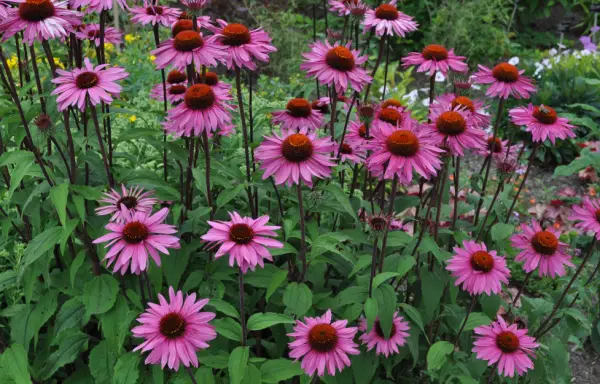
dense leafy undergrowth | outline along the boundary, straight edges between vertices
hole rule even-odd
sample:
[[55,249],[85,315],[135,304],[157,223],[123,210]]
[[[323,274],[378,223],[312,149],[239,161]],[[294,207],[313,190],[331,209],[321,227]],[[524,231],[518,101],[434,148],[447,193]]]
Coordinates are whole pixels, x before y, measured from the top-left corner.
[[[411,382],[472,383],[569,383],[569,351],[589,341],[600,348],[596,239],[600,231],[600,203],[571,188],[534,193],[538,203],[532,210],[524,200],[531,171],[543,162],[563,164],[553,171],[557,178],[584,172],[586,180],[596,181],[600,160],[597,150],[597,60],[595,54],[551,54],[523,73],[513,61],[478,67],[471,75],[461,51],[433,44],[399,58],[393,44],[427,30],[394,2],[374,7],[373,2],[329,1],[329,22],[344,29],[323,31],[323,20],[315,21],[315,43],[290,39],[285,30],[269,31],[304,47],[287,81],[265,75],[270,55],[293,48],[275,46],[266,31],[204,16],[206,0],[186,0],[175,7],[145,3],[123,9],[139,29],[123,36],[111,26],[111,0],[78,1],[28,0],[0,2],[2,92],[0,99],[1,244],[0,273],[0,383],[386,383]],[[417,89],[413,80],[429,86]]]

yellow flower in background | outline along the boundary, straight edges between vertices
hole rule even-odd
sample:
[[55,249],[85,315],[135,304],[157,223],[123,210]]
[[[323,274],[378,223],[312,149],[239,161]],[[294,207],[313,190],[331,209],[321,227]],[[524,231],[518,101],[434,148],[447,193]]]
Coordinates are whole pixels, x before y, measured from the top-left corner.
[[150,55],[149,58],[152,62],[154,62],[156,58],[156,56],[152,55]]
[[134,123],[137,119],[138,118],[134,115],[132,115],[131,117],[130,115],[129,121],[132,123]]
[[66,69],[65,68],[64,64],[60,61],[60,59],[55,57],[53,60],[54,60],[54,64],[58,67],[62,69]]
[[128,43],[130,43],[139,39],[139,37],[135,35],[131,34],[126,34],[125,37],[125,41]]
[[18,63],[18,60],[16,55],[14,55],[8,59],[7,62],[8,65],[11,70],[17,67]]
[[113,44],[109,42],[105,42],[104,45],[106,53],[107,52],[113,52],[114,50],[114,46]]

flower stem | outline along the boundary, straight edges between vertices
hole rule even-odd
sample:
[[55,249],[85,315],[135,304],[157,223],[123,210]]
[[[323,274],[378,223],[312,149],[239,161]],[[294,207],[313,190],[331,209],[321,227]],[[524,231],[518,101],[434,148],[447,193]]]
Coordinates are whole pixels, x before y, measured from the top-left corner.
[[245,156],[246,172],[246,177],[248,185],[246,188],[249,202],[251,214],[256,219],[256,210],[254,206],[254,201],[253,196],[252,189],[250,185],[251,181],[251,174],[249,146],[248,133],[241,90],[241,84],[240,67],[235,67],[236,82],[237,94],[240,117],[242,125],[242,131],[243,135]]
[[[385,36],[381,38],[379,46],[378,54],[375,65],[371,73],[371,76],[373,79],[378,69],[382,59],[383,53],[384,48],[387,37],[385,37]],[[373,82],[371,82],[367,84],[367,86],[364,97],[363,101],[366,102],[368,99],[372,83]]]
[[341,161],[341,153],[343,146],[344,141],[347,130],[347,127],[349,123],[350,117],[352,114],[352,110],[357,99],[359,93],[355,93],[353,97],[347,113],[345,122],[337,153],[337,157],[338,165]]
[[376,272],[377,259],[378,243],[378,238],[379,237],[375,236],[374,241],[372,255],[372,261],[370,277],[369,288],[369,297],[372,297],[372,288],[373,282]]
[[513,309],[515,305],[518,301],[528,282],[534,271],[533,270],[528,273],[527,274],[522,284],[514,298],[511,303],[511,305],[508,312],[507,311],[507,316],[511,314]]
[[587,263],[587,262],[592,255],[595,249],[597,239],[594,235],[588,254],[584,258],[573,276],[564,290],[559,299],[555,305],[551,313],[546,319],[538,328],[534,334],[534,337],[538,337],[540,333],[552,319],[558,310],[563,301],[572,285],[577,278],[581,273]]
[[190,367],[191,366],[187,366],[185,367],[188,373],[193,384],[197,384],[197,382]]
[[205,178],[207,193],[208,206],[211,208],[210,213],[210,219],[213,220],[214,218],[215,209],[212,197],[211,184],[211,170],[210,149],[210,145],[208,135],[205,129],[203,133],[203,140],[205,160]]
[[507,213],[506,220],[505,218],[505,223],[509,223],[508,222],[514,209],[520,194],[524,186],[529,174],[532,164],[535,159],[535,155],[539,146],[540,145],[536,143],[533,148],[528,163],[527,168],[522,181],[516,194],[514,198],[510,208]]
[[[455,163],[454,186],[454,195],[453,214],[451,226],[451,230],[454,232],[456,228],[456,224],[458,216],[459,187],[460,169],[460,163],[461,157],[456,155],[455,159]],[[451,251],[453,243],[453,237],[451,237],[447,248]]]
[[302,272],[300,276],[300,281],[304,281],[307,273],[306,247],[305,230],[305,216],[303,204],[302,191],[302,182],[303,181],[299,180],[297,187],[298,209],[299,207],[300,221],[301,243],[300,248],[299,255],[302,262]]
[[503,184],[503,180],[500,180],[492,200],[484,218],[482,222],[480,230],[476,240],[478,242],[484,232],[486,223],[492,209],[498,197],[500,192],[503,188],[504,182]]
[[454,343],[454,347],[455,349],[458,344],[459,340],[463,330],[473,309],[476,301],[476,296],[472,296],[471,302],[466,315],[459,330]]
[[[168,176],[167,157],[166,140],[167,135],[165,131],[163,134],[163,175],[166,183]],[[167,113],[168,107],[165,70],[161,68],[161,72],[163,91],[163,103],[164,111]],[[153,27],[153,32],[155,43],[157,49],[160,44],[159,29],[158,30],[159,25],[155,24]]]
[[497,132],[501,118],[504,107],[505,99],[500,98],[493,132],[492,140],[489,146],[490,150],[488,157],[488,161],[483,182],[482,187],[482,191],[479,200],[474,221],[474,225],[477,226],[481,208],[483,203],[483,197],[485,193],[490,171],[492,160],[492,155],[494,151],[496,143],[495,142],[497,136]]
[[386,220],[386,224],[382,240],[382,246],[379,265],[379,273],[383,272],[385,254],[390,225],[392,219],[392,215],[394,210],[394,203],[396,195],[398,180],[398,176],[394,173],[394,178],[392,184],[392,188],[389,200],[389,205]]
[[335,88],[335,86],[331,87],[331,98],[330,102],[331,106],[330,130],[330,135],[332,140],[335,141],[335,123],[337,115],[337,103],[338,97],[337,92]]
[[247,335],[247,331],[245,315],[244,293],[244,282],[243,273],[240,267],[239,269],[239,289],[240,315],[240,319],[242,327],[242,336],[241,345],[244,346],[246,345]]
[[387,38],[386,39],[387,42],[386,47],[386,54],[384,70],[384,83],[383,90],[381,98],[382,101],[385,100],[386,91],[387,85],[388,69],[389,63],[389,55],[391,47],[391,39]]
[[95,129],[97,136],[101,154],[106,174],[107,174],[108,182],[110,187],[114,189],[114,181],[110,169],[108,160],[103,141],[101,132],[99,126],[98,120],[97,111],[95,107],[88,98],[87,103],[90,108],[92,113],[91,113]]

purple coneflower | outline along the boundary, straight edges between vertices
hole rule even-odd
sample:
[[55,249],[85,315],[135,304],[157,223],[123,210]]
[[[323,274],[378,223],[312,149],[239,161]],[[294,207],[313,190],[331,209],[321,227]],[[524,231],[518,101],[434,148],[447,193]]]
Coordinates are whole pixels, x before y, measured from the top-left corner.
[[275,124],[281,124],[281,127],[285,129],[294,129],[307,128],[315,130],[321,127],[323,123],[323,115],[317,110],[313,110],[311,103],[307,100],[303,98],[294,98],[288,102],[285,110],[281,111],[272,112],[272,122]]
[[130,8],[130,12],[134,15],[130,18],[132,22],[144,25],[149,24],[156,25],[157,23],[166,27],[171,27],[178,19],[181,13],[180,9],[163,6],[155,5],[151,2],[149,5],[147,0],[144,0],[144,3],[142,7],[136,7]]
[[364,333],[359,338],[370,352],[374,347],[377,355],[382,354],[387,357],[391,354],[399,353],[399,347],[404,346],[409,335],[408,331],[410,330],[409,324],[396,312],[394,314],[392,326],[390,334],[387,338],[378,319],[374,321],[372,328],[367,331],[367,323],[366,319],[362,318],[359,321],[359,325],[358,329]]
[[442,45],[433,44],[425,47],[422,52],[412,52],[402,59],[402,63],[404,68],[411,66],[411,65],[418,66],[417,72],[425,72],[429,71],[429,75],[432,76],[438,71],[446,76],[449,70],[452,70],[456,72],[464,72],[468,70],[468,66],[464,61],[466,57],[455,55],[453,49],[448,50]]
[[469,112],[468,118],[473,121],[470,123],[475,127],[483,129],[488,127],[490,123],[490,116],[486,113],[487,107],[483,101],[478,99],[471,99],[465,96],[456,95],[451,93],[447,93],[436,97],[436,98],[431,106],[432,109],[437,109],[441,112],[455,110],[464,110]]
[[202,66],[213,67],[217,66],[218,62],[224,62],[227,54],[222,45],[217,41],[215,36],[204,37],[200,32],[192,30],[185,30],[178,32],[175,37],[167,40],[160,44],[158,48],[152,51],[152,55],[156,56],[155,63],[158,69],[162,69],[171,66],[179,70],[185,70],[188,65],[193,64],[198,72],[202,71]]
[[[82,40],[88,40],[93,41],[97,48],[99,47],[101,42],[100,35],[100,24],[87,24],[85,25],[81,25],[76,33],[77,37]],[[104,42],[116,45],[119,45],[122,41],[122,33],[115,28],[106,26],[104,32]]]
[[414,22],[414,18],[398,11],[396,6],[397,0],[393,0],[389,3],[379,5],[376,9],[367,11],[363,24],[364,26],[363,33],[366,33],[372,29],[375,29],[376,36],[381,36],[386,35],[391,36],[395,35],[405,37],[406,33],[416,31],[418,27],[418,23]]
[[596,199],[593,200],[585,197],[581,205],[573,205],[572,209],[572,213],[568,219],[577,222],[574,227],[586,232],[593,232],[597,239],[600,240],[600,200]]
[[465,148],[475,149],[485,145],[484,140],[485,132],[474,125],[474,121],[470,117],[471,113],[469,110],[459,109],[444,111],[432,108],[430,114],[430,134],[443,146],[449,148],[453,155],[463,156]]
[[554,144],[556,140],[577,137],[573,131],[574,126],[570,124],[568,119],[563,117],[559,117],[554,109],[545,105],[535,106],[530,104],[526,107],[518,107],[510,110],[509,112],[512,122],[517,125],[526,127],[526,131],[531,133],[534,142],[542,142],[548,139]]
[[531,94],[535,92],[536,88],[530,78],[523,76],[524,70],[520,70],[515,66],[505,62],[501,62],[492,69],[479,64],[479,71],[472,75],[475,83],[484,84],[491,84],[485,94],[491,97],[497,97],[505,99],[511,96],[517,99],[525,98],[529,98]]
[[154,205],[159,201],[153,197],[153,191],[145,191],[141,188],[137,186],[131,187],[128,190],[125,185],[121,185],[121,193],[114,189],[107,193],[104,193],[104,197],[98,201],[102,203],[108,204],[95,209],[96,214],[100,216],[107,215],[112,215],[109,221],[123,222],[125,219],[121,214],[121,205],[125,206],[131,214],[138,212],[150,214]]

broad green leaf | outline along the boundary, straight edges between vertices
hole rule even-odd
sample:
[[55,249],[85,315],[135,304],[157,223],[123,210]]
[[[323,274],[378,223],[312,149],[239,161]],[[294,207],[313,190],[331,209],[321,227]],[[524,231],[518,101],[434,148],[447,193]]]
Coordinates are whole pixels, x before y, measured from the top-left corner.
[[222,318],[220,319],[215,319],[212,323],[215,327],[216,332],[220,335],[228,339],[232,340],[236,342],[240,342],[242,338],[242,328],[240,324],[235,320],[231,318]]
[[8,200],[10,200],[14,192],[18,187],[23,179],[29,172],[32,167],[36,162],[28,161],[30,162],[24,162],[18,163],[14,169],[11,174],[10,181],[10,187],[8,193]]
[[381,285],[385,281],[394,277],[400,276],[400,274],[396,272],[382,272],[384,273],[380,273],[374,277],[373,282],[373,289],[375,289]]
[[64,303],[61,307],[55,319],[55,338],[57,339],[61,333],[69,329],[80,329],[84,326],[85,306],[80,301],[75,298],[72,298]]
[[367,322],[367,330],[371,330],[376,319],[379,310],[377,300],[373,299],[375,298],[369,297],[365,302],[364,307],[364,311]]
[[43,380],[46,380],[53,376],[56,371],[65,365],[73,362],[87,346],[88,340],[88,336],[80,332],[77,332],[62,340],[57,351],[53,352],[47,359],[40,375]]
[[108,343],[109,350],[118,355],[120,354],[126,338],[130,333],[130,325],[137,315],[137,311],[129,309],[128,302],[123,295],[118,295],[114,306],[108,311],[99,316],[103,334]]
[[293,282],[288,285],[284,293],[283,302],[290,311],[292,313],[298,317],[302,316],[309,310],[312,305],[312,293],[306,284]]
[[130,352],[121,356],[114,367],[114,373],[113,384],[134,384],[137,382],[139,375],[139,364],[141,356],[138,352]]
[[0,292],[6,287],[16,284],[17,280],[17,273],[13,270],[10,270],[10,269],[0,273]]
[[416,309],[412,306],[408,304],[402,303],[400,303],[400,306],[409,319],[419,327],[423,333],[425,333],[423,320],[418,310]]
[[249,347],[240,347],[235,348],[229,356],[228,367],[229,376],[231,384],[240,384],[243,378],[248,364],[249,352]]
[[469,316],[464,328],[464,331],[470,331],[476,328],[477,327],[490,324],[492,320],[487,316],[483,313],[477,312],[472,312]]
[[35,337],[36,339],[39,331],[46,323],[56,311],[57,307],[57,299],[58,293],[55,289],[44,294],[36,304],[29,304],[23,308],[20,314],[12,318],[10,330],[12,340],[22,345],[28,351],[31,340]]
[[378,316],[382,331],[387,338],[391,333],[393,322],[393,317],[397,307],[397,300],[396,293],[392,286],[388,284],[384,284],[373,291],[373,296],[376,300],[378,305]]
[[339,185],[331,183],[323,188],[323,189],[331,193],[337,201],[352,218],[358,223],[358,218],[356,212],[353,208],[348,197],[345,192],[341,189]]
[[71,264],[69,271],[71,286],[74,287],[75,285],[75,279],[78,271],[83,264],[85,260],[86,255],[86,251],[85,250],[81,250]]
[[271,384],[270,383],[276,384],[303,374],[301,367],[299,362],[294,362],[287,359],[277,359],[275,360],[268,360],[260,367],[261,376],[263,383]]
[[448,355],[452,354],[454,347],[452,343],[445,341],[438,341],[430,347],[427,356],[427,366],[428,370],[434,371],[439,369],[445,364],[448,359]]
[[497,223],[492,227],[491,232],[492,239],[495,243],[496,242],[507,239],[510,236],[514,233],[514,226],[509,224],[501,223]]
[[212,369],[205,367],[200,367],[196,372],[195,374],[195,378],[197,383],[208,384],[215,384],[214,374],[213,373]]
[[379,360],[377,354],[367,353],[362,353],[359,355],[351,356],[352,366],[352,372],[356,383],[371,383],[378,367]]
[[236,319],[239,319],[239,312],[234,306],[227,302],[222,300],[215,299],[211,299],[207,305],[207,306],[211,306],[215,308],[217,311],[232,317]]
[[398,275],[403,277],[406,273],[412,269],[412,268],[416,263],[415,259],[413,256],[409,255],[404,255],[399,259],[397,271],[400,274]]
[[58,214],[61,223],[65,227],[67,217],[66,213],[67,203],[69,191],[69,184],[65,184],[55,185],[51,188],[50,193],[50,198]]
[[85,284],[82,299],[88,314],[101,314],[106,312],[111,309],[115,302],[119,288],[119,284],[112,276],[105,274],[98,276],[96,276],[90,281]]
[[256,331],[271,327],[272,326],[278,324],[294,324],[295,320],[288,316],[275,313],[256,313],[249,318],[247,324],[248,329],[252,331]]
[[14,150],[16,151],[7,152],[3,153],[0,157],[0,167],[3,167],[7,165],[25,163],[29,163],[33,162],[34,158],[33,152],[24,150]]
[[253,364],[248,364],[246,368],[242,382],[242,384],[261,384],[262,382],[261,373],[257,367]]
[[444,282],[437,274],[426,271],[422,273],[421,280],[421,287],[423,298],[423,304],[425,308],[425,313],[426,315],[425,322],[428,323],[432,320],[435,312],[439,305],[444,289]]
[[19,344],[13,344],[2,353],[1,357],[2,367],[16,384],[30,384],[32,383],[28,369],[28,359],[26,350]]
[[278,270],[273,276],[270,282],[266,292],[266,302],[268,303],[270,298],[272,295],[277,289],[286,279],[288,274],[288,270]]
[[216,200],[217,206],[217,208],[221,208],[232,200],[239,194],[244,190],[244,185],[238,185],[236,187],[222,191],[218,196]]
[[25,250],[23,257],[23,263],[22,270],[33,263],[47,252],[51,250],[60,240],[63,231],[62,227],[52,227],[35,236]]
[[207,356],[200,356],[199,359],[202,364],[208,367],[216,369],[223,369],[228,367],[229,359],[229,355],[211,355]]
[[89,358],[89,366],[90,372],[93,377],[96,384],[112,384],[113,374],[113,370],[117,360],[116,354],[109,350],[108,344],[107,340],[103,340],[91,350]]

